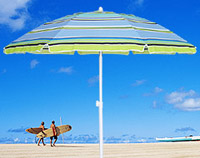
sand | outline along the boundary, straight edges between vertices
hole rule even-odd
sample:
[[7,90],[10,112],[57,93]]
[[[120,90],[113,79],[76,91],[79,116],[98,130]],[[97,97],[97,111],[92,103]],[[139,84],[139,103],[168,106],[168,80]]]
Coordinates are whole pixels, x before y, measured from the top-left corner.
[[[130,144],[104,144],[104,157],[107,158],[200,158],[200,142],[181,142],[179,143],[152,143]],[[0,158],[51,158],[49,157],[56,158],[99,158],[99,148],[98,144],[57,144],[57,147],[50,147],[48,143],[47,146],[41,146],[39,147],[35,144],[0,144]]]

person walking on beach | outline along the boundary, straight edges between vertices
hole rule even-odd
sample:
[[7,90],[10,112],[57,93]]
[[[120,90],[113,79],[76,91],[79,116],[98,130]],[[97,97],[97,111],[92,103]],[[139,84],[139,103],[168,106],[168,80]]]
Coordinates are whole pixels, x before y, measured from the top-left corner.
[[[44,138],[40,138],[38,142],[38,146],[40,146],[40,141],[42,140],[43,145],[45,146],[46,144],[44,142]],[[42,129],[43,132],[45,130],[44,123],[44,122],[41,122],[41,124],[39,128],[43,128]]]
[[[50,138],[50,143],[51,147],[55,146],[55,144],[57,140],[57,134],[56,130],[55,121],[52,121],[52,123],[50,127],[51,128],[53,132],[53,136],[51,137]],[[54,142],[52,146],[52,141],[54,137]]]

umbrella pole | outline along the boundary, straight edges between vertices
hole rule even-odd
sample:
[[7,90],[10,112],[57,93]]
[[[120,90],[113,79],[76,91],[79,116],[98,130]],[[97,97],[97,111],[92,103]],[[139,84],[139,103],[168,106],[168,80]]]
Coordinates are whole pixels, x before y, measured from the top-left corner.
[[100,51],[99,54],[99,102],[98,100],[96,104],[97,106],[98,108],[99,106],[99,144],[100,154],[100,158],[103,158],[103,103],[102,99],[103,101],[102,92],[102,51]]

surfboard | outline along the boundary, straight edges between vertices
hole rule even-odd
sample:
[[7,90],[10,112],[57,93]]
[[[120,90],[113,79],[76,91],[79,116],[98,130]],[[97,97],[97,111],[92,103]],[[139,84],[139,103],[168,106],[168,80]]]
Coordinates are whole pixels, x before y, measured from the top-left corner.
[[41,132],[42,130],[42,128],[29,128],[25,130],[27,132],[33,134],[37,134]]
[[[63,133],[70,131],[72,128],[70,125],[64,125],[56,127],[57,136],[58,136]],[[39,133],[37,135],[38,138],[41,138],[54,136],[52,128],[49,128],[49,129],[42,131]]]

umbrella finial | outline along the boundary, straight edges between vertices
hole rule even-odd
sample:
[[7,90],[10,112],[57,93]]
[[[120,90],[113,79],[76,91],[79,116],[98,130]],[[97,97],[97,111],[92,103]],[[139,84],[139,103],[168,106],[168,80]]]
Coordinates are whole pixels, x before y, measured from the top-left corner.
[[103,12],[103,8],[100,6],[98,11],[101,12]]

